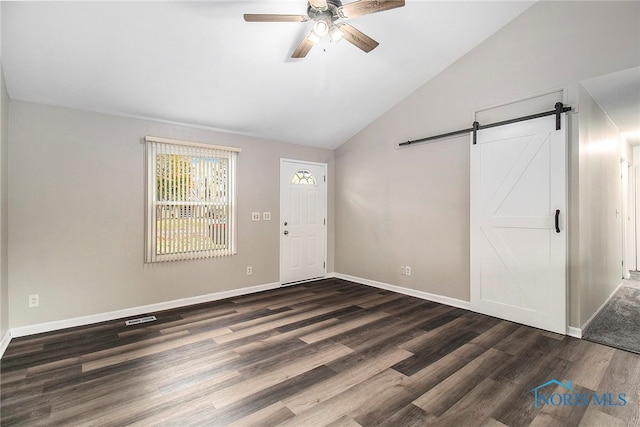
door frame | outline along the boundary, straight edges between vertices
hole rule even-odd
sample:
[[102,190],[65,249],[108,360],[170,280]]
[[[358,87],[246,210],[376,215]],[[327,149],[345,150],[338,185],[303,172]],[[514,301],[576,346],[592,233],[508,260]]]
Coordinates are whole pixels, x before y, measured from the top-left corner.
[[298,281],[284,283],[282,279],[282,258],[283,224],[282,193],[281,195],[282,183],[282,168],[284,163],[293,163],[301,165],[310,165],[322,167],[324,171],[324,195],[323,202],[324,208],[322,214],[325,221],[323,245],[322,252],[325,260],[324,262],[323,277],[326,277],[327,273],[328,249],[328,219],[327,215],[328,211],[328,164],[326,163],[287,158],[280,158],[279,169],[279,223],[278,227],[279,233],[279,250],[278,254],[279,260],[279,282],[281,286],[286,285],[286,286],[305,282],[307,281],[316,280],[316,278],[305,279]]

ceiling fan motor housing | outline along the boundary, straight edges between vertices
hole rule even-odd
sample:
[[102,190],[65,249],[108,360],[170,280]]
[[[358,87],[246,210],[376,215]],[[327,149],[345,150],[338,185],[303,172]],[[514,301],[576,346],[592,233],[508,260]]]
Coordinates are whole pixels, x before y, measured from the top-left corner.
[[339,18],[338,13],[338,8],[342,7],[342,2],[339,0],[327,0],[327,9],[320,9],[316,8],[309,3],[307,11],[308,16],[313,20],[325,19],[329,22],[332,22]]

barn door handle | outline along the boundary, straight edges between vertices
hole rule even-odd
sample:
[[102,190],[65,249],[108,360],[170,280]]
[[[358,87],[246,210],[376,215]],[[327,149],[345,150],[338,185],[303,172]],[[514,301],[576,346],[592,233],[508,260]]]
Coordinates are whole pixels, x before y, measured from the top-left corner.
[[559,223],[559,219],[560,211],[558,208],[555,212],[555,227],[556,233],[560,233]]

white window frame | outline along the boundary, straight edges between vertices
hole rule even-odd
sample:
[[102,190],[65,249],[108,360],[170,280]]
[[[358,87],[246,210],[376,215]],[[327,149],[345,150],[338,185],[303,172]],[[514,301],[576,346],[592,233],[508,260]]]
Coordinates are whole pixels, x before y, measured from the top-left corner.
[[[187,260],[226,256],[236,254],[237,228],[237,190],[236,186],[237,164],[237,156],[241,149],[234,147],[221,146],[159,137],[145,136],[145,171],[146,181],[145,238],[145,263],[151,263],[181,260]],[[156,160],[159,149],[164,154],[191,155],[189,149],[197,149],[199,153],[228,159],[228,169],[226,193],[228,198],[225,202],[228,206],[225,224],[227,243],[224,249],[201,249],[162,254],[158,254],[157,237],[157,206],[165,203],[158,202],[156,181],[157,179]]]

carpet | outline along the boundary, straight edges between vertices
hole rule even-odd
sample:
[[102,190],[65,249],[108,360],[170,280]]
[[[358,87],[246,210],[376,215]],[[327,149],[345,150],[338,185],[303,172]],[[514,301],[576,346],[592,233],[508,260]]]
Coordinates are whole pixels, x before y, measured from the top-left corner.
[[616,292],[610,300],[601,311],[594,319],[583,334],[583,338],[590,341],[633,352],[640,354],[640,288],[629,284],[623,284]]

